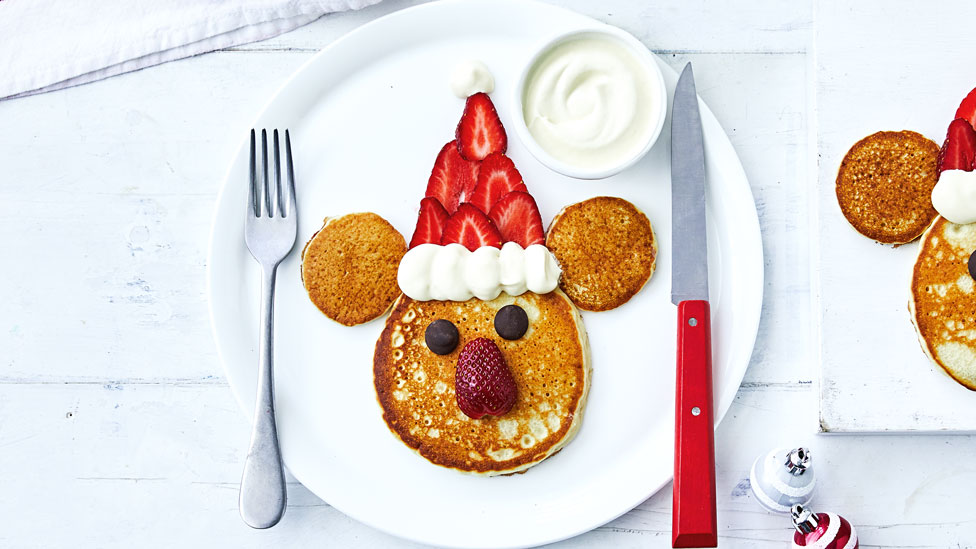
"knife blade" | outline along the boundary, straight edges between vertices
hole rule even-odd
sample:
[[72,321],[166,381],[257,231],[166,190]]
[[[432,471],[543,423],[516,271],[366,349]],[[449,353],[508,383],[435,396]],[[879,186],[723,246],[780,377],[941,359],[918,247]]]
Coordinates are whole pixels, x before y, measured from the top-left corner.
[[705,163],[703,134],[692,65],[687,63],[676,86],[672,107],[671,164],[672,186],[672,300],[678,311],[676,372],[675,447],[673,499],[672,547],[717,547],[717,529],[711,372],[711,350],[705,203]]
[[707,250],[705,216],[705,174],[703,136],[692,65],[688,63],[682,73],[675,90],[672,111],[671,173],[672,177],[672,302],[676,305],[685,300],[708,300]]

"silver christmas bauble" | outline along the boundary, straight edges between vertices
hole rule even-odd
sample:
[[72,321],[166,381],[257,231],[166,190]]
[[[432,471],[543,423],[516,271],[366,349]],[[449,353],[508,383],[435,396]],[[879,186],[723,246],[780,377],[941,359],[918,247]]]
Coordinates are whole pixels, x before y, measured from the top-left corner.
[[815,486],[815,476],[810,459],[810,451],[805,448],[779,448],[757,458],[752,467],[750,474],[750,482],[753,493],[761,505],[768,510],[777,513],[790,513],[792,505],[806,505],[812,499]]

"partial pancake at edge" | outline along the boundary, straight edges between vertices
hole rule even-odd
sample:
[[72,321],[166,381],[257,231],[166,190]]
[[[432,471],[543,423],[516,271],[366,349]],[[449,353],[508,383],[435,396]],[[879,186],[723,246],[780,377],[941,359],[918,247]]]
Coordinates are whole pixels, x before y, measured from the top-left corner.
[[921,345],[926,355],[954,380],[971,390],[976,390],[976,283],[968,272],[968,257],[976,248],[976,224],[956,225],[939,216],[922,237],[913,272],[909,305],[910,315]]

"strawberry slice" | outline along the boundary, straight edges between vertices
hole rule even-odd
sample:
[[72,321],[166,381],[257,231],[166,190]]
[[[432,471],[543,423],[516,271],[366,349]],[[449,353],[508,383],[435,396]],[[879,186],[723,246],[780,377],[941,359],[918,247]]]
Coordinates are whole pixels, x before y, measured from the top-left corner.
[[464,110],[456,131],[456,139],[460,155],[468,160],[482,160],[492,153],[498,152],[503,153],[507,150],[507,135],[491,100],[487,94],[480,92],[467,98]]
[[961,118],[967,120],[972,127],[976,128],[976,89],[973,89],[962,101],[955,114],[955,118]]
[[408,248],[413,248],[420,244],[428,243],[439,244],[442,236],[443,230],[449,217],[448,213],[437,199],[433,197],[427,197],[421,200],[418,222]]
[[458,243],[473,251],[482,246],[500,247],[502,242],[501,236],[492,221],[482,212],[471,204],[465,203],[459,205],[456,211],[447,221],[441,239],[441,244]]
[[436,159],[428,183],[425,196],[437,198],[448,214],[454,213],[459,203],[465,202],[472,193],[477,182],[479,167],[479,163],[466,160],[460,155],[456,141],[452,141],[443,146]]
[[521,175],[510,158],[501,153],[492,153],[482,161],[478,176],[478,180],[469,202],[477,207],[487,214],[500,198],[511,191],[519,191],[528,192]]
[[544,244],[545,238],[541,217],[537,205],[532,196],[525,192],[519,191],[513,191],[502,197],[490,210],[489,217],[494,222],[505,241],[516,242],[524,248],[534,244]]
[[944,170],[954,170],[973,171],[976,160],[976,132],[966,119],[958,118],[950,123],[945,141],[938,156],[937,172],[941,174]]

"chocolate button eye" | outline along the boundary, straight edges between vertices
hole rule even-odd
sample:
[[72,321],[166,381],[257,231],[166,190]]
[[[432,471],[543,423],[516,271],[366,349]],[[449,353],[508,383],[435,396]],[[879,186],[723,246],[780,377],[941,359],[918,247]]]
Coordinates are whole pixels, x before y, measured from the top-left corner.
[[972,278],[976,279],[976,250],[970,256],[968,262],[968,269],[970,274]]
[[520,307],[516,305],[508,305],[501,308],[496,314],[494,320],[494,327],[499,336],[507,340],[516,340],[522,337],[526,333],[528,326],[528,320],[526,312]]
[[425,331],[425,341],[429,349],[433,352],[439,355],[446,355],[451,353],[457,347],[459,340],[459,333],[455,325],[450,321],[443,319],[438,319],[428,325]]

